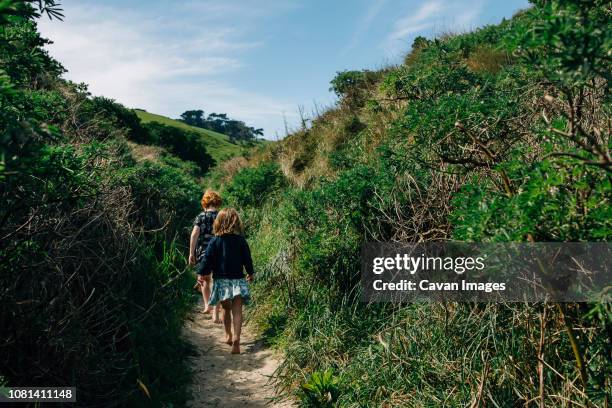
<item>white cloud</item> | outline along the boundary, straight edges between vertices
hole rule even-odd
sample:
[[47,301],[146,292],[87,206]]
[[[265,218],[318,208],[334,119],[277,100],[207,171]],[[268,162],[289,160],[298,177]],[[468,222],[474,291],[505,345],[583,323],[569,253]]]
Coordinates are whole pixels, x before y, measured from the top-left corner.
[[395,23],[393,32],[390,34],[390,38],[395,40],[403,38],[410,34],[423,30],[432,26],[435,22],[433,18],[440,14],[444,9],[443,1],[437,0],[432,1],[426,1],[414,14],[410,14],[400,19]]
[[473,29],[473,26],[482,12],[484,5],[484,0],[482,0],[473,2],[471,6],[459,12],[456,18],[456,24],[459,29],[464,31]]
[[363,36],[368,31],[376,17],[379,15],[388,0],[372,0],[364,16],[357,29],[354,33],[349,44],[347,46],[343,51],[343,53],[347,53],[356,47]]
[[[171,92],[176,95],[176,101],[180,104],[188,104],[193,100],[215,101],[214,104],[207,104],[209,107],[207,113],[215,112],[231,112],[232,116],[238,117],[246,122],[260,126],[263,121],[269,123],[281,117],[284,111],[292,110],[289,106],[279,102],[276,99],[248,92],[242,90],[217,81],[210,81],[191,84],[185,83],[171,84],[160,84],[154,89],[162,95]],[[162,100],[158,101],[160,108],[165,104]],[[177,116],[183,112],[176,111],[173,116]]]
[[244,19],[259,19],[284,13],[302,7],[299,3],[294,0],[270,0],[255,2],[251,0],[188,0],[190,1],[173,2],[171,5],[182,12],[197,13],[201,19],[215,21],[228,16],[237,17]]
[[465,1],[455,0],[425,0],[415,10],[411,10],[396,21],[391,32],[388,37],[384,46],[396,54],[400,50],[404,51],[408,41],[417,35],[433,35],[443,31],[465,31],[470,29],[482,12],[484,6],[485,0],[470,1],[468,5]]
[[[86,82],[93,94],[112,98],[130,107],[138,107],[153,112],[176,117],[186,109],[202,107],[210,111],[225,112],[231,116],[266,130],[266,135],[270,136],[281,127],[283,112],[291,109],[275,100],[228,85],[227,74],[247,67],[241,57],[243,52],[256,48],[262,44],[250,38],[246,25],[229,28],[211,24],[201,24],[200,17],[187,21],[161,15],[142,15],[124,8],[120,9],[66,1],[64,5],[66,21],[62,22],[40,19],[39,26],[42,34],[55,42],[48,49],[68,70],[67,78],[76,82]],[[225,3],[217,1],[211,11],[220,14]]]

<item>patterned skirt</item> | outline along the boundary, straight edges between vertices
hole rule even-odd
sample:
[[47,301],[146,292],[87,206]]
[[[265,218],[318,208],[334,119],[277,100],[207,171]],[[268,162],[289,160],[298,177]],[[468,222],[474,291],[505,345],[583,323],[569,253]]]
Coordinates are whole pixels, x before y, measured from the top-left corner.
[[213,279],[213,284],[212,291],[209,302],[210,305],[215,305],[220,302],[228,299],[232,299],[237,296],[241,296],[243,303],[248,305],[250,298],[250,292],[247,284],[246,279]]

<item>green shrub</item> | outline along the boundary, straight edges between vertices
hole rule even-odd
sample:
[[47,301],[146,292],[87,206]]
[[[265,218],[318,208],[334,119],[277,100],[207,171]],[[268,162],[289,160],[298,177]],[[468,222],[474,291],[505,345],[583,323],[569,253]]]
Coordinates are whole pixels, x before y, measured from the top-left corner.
[[105,130],[107,134],[116,129],[124,129],[126,138],[138,143],[145,143],[150,140],[150,136],[147,134],[147,130],[142,126],[140,120],[134,111],[125,107],[111,99],[103,97],[94,97],[89,100],[87,100],[81,110],[81,113],[89,117],[93,120],[102,121]]
[[151,162],[144,162],[132,167],[122,169],[113,174],[112,184],[114,188],[128,187],[133,195],[136,208],[136,221],[148,229],[155,230],[166,227],[168,232],[176,231],[188,225],[193,216],[199,210],[198,193],[201,189],[194,179],[179,169]]
[[541,71],[549,80],[570,87],[586,84],[595,77],[605,78],[609,83],[611,79],[609,51],[612,46],[612,34],[609,29],[609,6],[605,0],[583,1],[559,0],[546,1],[536,0],[537,6],[533,10],[535,17],[524,30],[517,30],[508,40],[509,45],[515,47],[526,63]]
[[225,187],[225,193],[230,203],[239,207],[243,207],[261,205],[269,195],[280,188],[284,183],[284,177],[278,165],[274,163],[268,163],[252,168],[244,168],[234,176],[230,184]]
[[612,207],[610,203],[610,192],[612,188],[609,177],[598,171],[575,162],[557,163],[546,161],[535,164],[529,168],[519,161],[504,165],[517,191],[513,196],[500,195],[494,186],[481,180],[466,184],[454,200],[451,218],[454,228],[454,237],[459,240],[472,241],[525,241],[528,233],[537,241],[547,242],[606,241],[612,237]]
[[207,151],[202,136],[195,132],[186,131],[176,127],[166,125],[156,122],[152,122],[144,125],[145,128],[149,135],[149,139],[150,143],[166,147],[174,154],[183,160],[192,161],[198,165],[202,173],[206,172],[214,163],[214,161]]
[[[20,171],[3,183],[2,196],[6,204],[0,215],[6,220],[1,234],[11,236],[0,247],[2,288],[0,318],[6,322],[3,332],[10,335],[14,342],[4,343],[1,372],[11,373],[6,377],[11,384],[57,385],[60,378],[71,378],[81,391],[79,399],[82,404],[92,405],[101,400],[123,401],[128,398],[132,406],[150,406],[135,390],[134,383],[138,377],[150,387],[156,401],[184,401],[184,397],[171,393],[190,374],[175,358],[187,352],[179,337],[181,325],[189,300],[186,279],[180,277],[185,265],[184,257],[171,242],[176,232],[197,209],[196,184],[188,177],[171,168],[121,168],[122,162],[106,163],[100,157],[116,157],[113,143],[74,147],[69,145],[43,146],[33,158],[22,157]],[[162,230],[156,233],[141,234],[150,226]],[[28,229],[18,229],[19,225],[28,225]],[[170,366],[174,375],[168,375]]]
[[335,378],[332,370],[329,369],[322,372],[316,371],[312,373],[308,381],[302,384],[301,405],[304,407],[314,407],[319,408],[336,406],[336,404],[339,392],[338,387],[338,380]]
[[379,72],[373,71],[365,70],[363,71],[346,71],[338,72],[335,77],[330,83],[331,86],[329,90],[334,92],[340,98],[348,103],[350,107],[357,108],[363,106],[368,91],[373,85],[377,83],[381,76]]

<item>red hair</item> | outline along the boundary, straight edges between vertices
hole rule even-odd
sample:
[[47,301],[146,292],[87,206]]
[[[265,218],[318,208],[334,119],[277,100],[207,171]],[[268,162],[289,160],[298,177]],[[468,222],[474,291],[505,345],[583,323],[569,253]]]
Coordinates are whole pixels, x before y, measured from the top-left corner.
[[201,200],[201,205],[203,209],[213,207],[217,208],[221,206],[222,202],[221,196],[215,191],[211,190],[206,190]]

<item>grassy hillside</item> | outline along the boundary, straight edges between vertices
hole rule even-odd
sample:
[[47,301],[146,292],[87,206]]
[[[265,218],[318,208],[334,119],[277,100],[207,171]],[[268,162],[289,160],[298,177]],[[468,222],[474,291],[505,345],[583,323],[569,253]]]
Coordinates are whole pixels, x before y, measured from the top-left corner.
[[236,144],[230,143],[229,138],[225,135],[209,130],[191,126],[181,122],[164,116],[151,113],[142,110],[136,109],[134,110],[143,123],[156,122],[201,134],[207,151],[217,163],[234,156],[240,155],[243,151],[243,147]]
[[607,407],[612,390],[610,345],[611,303],[567,304],[494,304],[462,303],[368,304],[361,302],[359,250],[364,241],[392,241],[404,243],[451,240],[476,242],[567,241],[608,241],[612,236],[611,142],[610,53],[609,9],[606,2],[552,1],[541,2],[510,20],[469,33],[434,39],[417,38],[402,65],[381,71],[342,72],[330,83],[340,99],[338,105],[312,120],[312,125],[244,161],[226,167],[226,174],[217,174],[229,203],[242,209],[258,273],[251,316],[268,339],[284,352],[285,360],[276,378],[281,389],[298,396],[305,407],[474,407],[478,406]]

